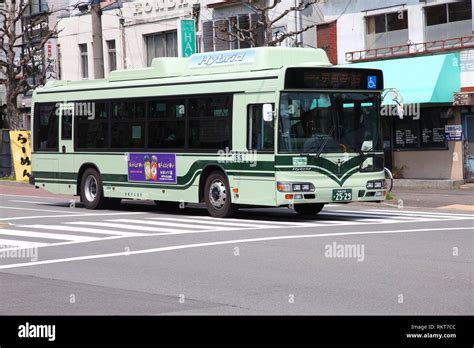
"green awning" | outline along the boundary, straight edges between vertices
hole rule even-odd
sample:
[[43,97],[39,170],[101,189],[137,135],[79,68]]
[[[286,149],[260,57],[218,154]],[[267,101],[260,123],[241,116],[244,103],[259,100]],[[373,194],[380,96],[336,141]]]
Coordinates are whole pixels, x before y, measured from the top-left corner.
[[[350,64],[351,67],[374,68],[383,70],[385,88],[398,88],[402,95],[405,104],[418,103],[453,103],[453,93],[460,92],[461,85],[460,56],[459,52],[455,53],[395,59]],[[388,95],[384,100],[384,104],[393,103]]]

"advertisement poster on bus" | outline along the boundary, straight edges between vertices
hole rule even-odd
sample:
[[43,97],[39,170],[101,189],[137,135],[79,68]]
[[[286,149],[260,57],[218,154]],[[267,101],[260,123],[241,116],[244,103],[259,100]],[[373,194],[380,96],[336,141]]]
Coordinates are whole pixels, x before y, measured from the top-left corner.
[[175,154],[129,154],[128,159],[128,181],[139,182],[161,183],[176,184],[177,180],[176,171],[176,158]]

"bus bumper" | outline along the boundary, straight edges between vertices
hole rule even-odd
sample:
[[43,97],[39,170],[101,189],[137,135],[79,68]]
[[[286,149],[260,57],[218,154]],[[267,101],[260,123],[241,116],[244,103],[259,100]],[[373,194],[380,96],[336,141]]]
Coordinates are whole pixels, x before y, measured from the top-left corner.
[[285,193],[281,192],[277,192],[277,206],[286,206],[292,204],[328,203],[338,203],[367,202],[379,202],[384,201],[387,193],[386,189],[372,190],[368,190],[364,187],[343,187],[344,190],[351,190],[352,199],[338,201],[334,199],[334,195],[333,188],[318,188],[313,192],[291,192]]

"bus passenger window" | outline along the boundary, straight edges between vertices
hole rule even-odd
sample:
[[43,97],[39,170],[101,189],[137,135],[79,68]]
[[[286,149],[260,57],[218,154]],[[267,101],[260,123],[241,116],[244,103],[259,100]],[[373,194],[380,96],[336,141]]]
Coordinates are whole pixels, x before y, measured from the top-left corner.
[[148,148],[153,149],[184,149],[185,145],[185,122],[184,118],[186,113],[186,103],[184,99],[174,99],[166,100],[161,99],[149,101],[148,130]]
[[58,150],[58,139],[59,125],[58,118],[56,114],[57,108],[54,103],[49,103],[45,104],[37,104],[35,108],[34,123],[34,145],[35,151],[44,150]]
[[[263,104],[254,104],[248,106],[248,150],[269,151],[274,151],[274,122],[265,122],[263,119],[263,115],[262,111],[263,107]],[[272,104],[272,105],[274,109],[274,104]]]
[[62,111],[61,120],[61,139],[64,140],[71,140],[72,138],[72,110],[70,110],[66,109]]

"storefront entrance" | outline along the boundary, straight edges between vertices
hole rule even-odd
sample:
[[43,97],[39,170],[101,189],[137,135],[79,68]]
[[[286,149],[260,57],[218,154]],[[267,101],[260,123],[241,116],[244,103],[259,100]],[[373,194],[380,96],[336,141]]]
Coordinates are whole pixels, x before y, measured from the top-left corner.
[[474,115],[467,115],[465,118],[465,123],[464,127],[465,131],[466,149],[465,165],[466,171],[466,182],[474,182]]

